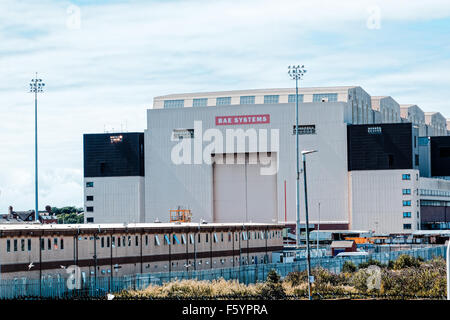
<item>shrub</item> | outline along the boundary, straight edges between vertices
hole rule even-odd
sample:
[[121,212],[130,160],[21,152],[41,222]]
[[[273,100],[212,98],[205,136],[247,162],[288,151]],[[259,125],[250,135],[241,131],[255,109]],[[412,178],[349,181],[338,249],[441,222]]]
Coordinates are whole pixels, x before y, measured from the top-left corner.
[[352,273],[356,271],[357,269],[356,265],[353,262],[349,261],[345,261],[342,268],[342,272],[348,273]]
[[416,258],[406,254],[402,254],[394,261],[393,265],[393,269],[396,270],[400,270],[406,268],[417,267],[415,268],[420,267],[421,261]]
[[360,263],[358,267],[359,269],[363,269],[367,268],[372,265],[373,265],[377,266],[381,268],[385,266],[379,261],[371,258],[368,261]]
[[274,271],[273,269],[269,271],[266,282],[264,284],[261,288],[260,293],[263,298],[268,299],[281,299],[285,298],[286,294],[284,289],[280,280],[280,277],[275,270]]

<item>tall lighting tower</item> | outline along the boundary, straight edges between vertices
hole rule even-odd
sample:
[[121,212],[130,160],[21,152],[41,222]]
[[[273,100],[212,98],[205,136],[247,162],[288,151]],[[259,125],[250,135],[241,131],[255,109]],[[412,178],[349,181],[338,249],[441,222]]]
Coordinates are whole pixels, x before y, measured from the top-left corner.
[[36,73],[36,77],[30,81],[30,92],[34,93],[35,97],[35,221],[37,222],[39,221],[38,206],[38,148],[37,127],[37,99],[38,93],[44,92],[43,91],[45,85],[46,84],[42,82],[42,79],[37,78],[37,71]]
[[304,65],[288,66],[288,73],[291,78],[295,80],[296,88],[296,125],[295,129],[296,139],[296,173],[297,171],[296,178],[296,244],[297,250],[300,246],[300,193],[299,180],[300,176],[299,153],[299,141],[298,132],[299,134],[298,127],[299,127],[298,122],[298,96],[299,98],[298,91],[298,83],[306,72]]

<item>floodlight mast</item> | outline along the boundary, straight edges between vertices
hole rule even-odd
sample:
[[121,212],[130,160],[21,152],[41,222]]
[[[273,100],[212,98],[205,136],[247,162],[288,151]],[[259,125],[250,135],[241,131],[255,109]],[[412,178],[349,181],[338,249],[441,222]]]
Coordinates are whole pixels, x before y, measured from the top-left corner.
[[299,116],[298,107],[298,97],[299,99],[298,90],[298,83],[302,78],[306,72],[304,65],[288,66],[288,73],[291,79],[295,80],[296,88],[296,100],[295,98],[296,106],[296,124],[295,128],[296,142],[296,244],[297,250],[300,246],[300,194],[299,179],[300,177],[299,152],[298,121]]
[[35,221],[37,222],[39,221],[38,204],[38,151],[37,118],[37,97],[38,93],[42,93],[45,85],[42,80],[37,77],[37,71],[35,78],[30,81],[30,92],[35,94],[35,99]]

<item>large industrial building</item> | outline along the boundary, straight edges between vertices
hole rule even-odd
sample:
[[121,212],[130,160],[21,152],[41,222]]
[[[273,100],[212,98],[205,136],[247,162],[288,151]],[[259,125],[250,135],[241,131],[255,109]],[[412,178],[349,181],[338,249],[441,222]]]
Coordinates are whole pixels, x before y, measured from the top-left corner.
[[[348,87],[303,88],[299,90],[299,127],[295,128],[295,89],[248,90],[168,95],[154,98],[153,109],[147,110],[147,130],[143,133],[114,133],[88,134],[84,136],[85,209],[88,222],[143,222],[168,221],[170,209],[190,209],[193,214],[193,222],[202,220],[219,223],[256,222],[266,223],[279,222],[294,226],[296,218],[296,158],[295,139],[298,130],[300,150],[318,150],[306,156],[310,224],[324,229],[343,230],[358,229],[390,234],[408,234],[420,229],[440,229],[450,227],[450,138],[447,134],[447,120],[439,113],[424,112],[416,105],[404,105],[387,96],[371,96],[359,86]],[[305,200],[303,196],[303,176],[301,176],[301,223],[305,223]]]

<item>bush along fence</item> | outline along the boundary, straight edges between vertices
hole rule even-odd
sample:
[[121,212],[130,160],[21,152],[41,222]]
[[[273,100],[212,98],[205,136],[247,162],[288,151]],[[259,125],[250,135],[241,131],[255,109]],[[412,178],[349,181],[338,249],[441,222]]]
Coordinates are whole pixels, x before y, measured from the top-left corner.
[[[231,268],[198,270],[174,272],[138,274],[119,277],[90,277],[86,279],[52,277],[48,276],[40,280],[36,279],[19,278],[15,279],[0,279],[0,299],[46,299],[83,298],[103,298],[109,293],[116,293],[125,290],[142,290],[151,285],[158,285],[177,280],[186,280],[190,279],[211,281],[219,279],[230,280],[236,280],[240,283],[246,285],[260,283],[266,281],[269,272],[274,269],[282,280],[291,273],[306,270],[307,266],[306,259],[291,263],[278,263],[247,265]],[[396,260],[401,255],[406,254],[425,261],[438,257],[446,257],[446,246],[432,246],[424,248],[378,253],[362,257],[333,258],[329,257],[311,258],[311,268],[320,267],[335,274],[340,274],[348,265],[360,266],[366,265],[371,261],[375,260],[382,264],[387,265]],[[349,297],[347,293],[344,297]]]

